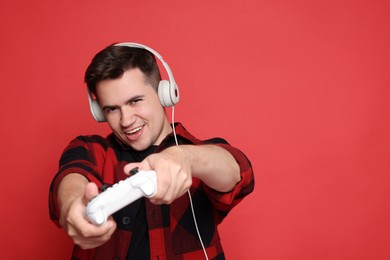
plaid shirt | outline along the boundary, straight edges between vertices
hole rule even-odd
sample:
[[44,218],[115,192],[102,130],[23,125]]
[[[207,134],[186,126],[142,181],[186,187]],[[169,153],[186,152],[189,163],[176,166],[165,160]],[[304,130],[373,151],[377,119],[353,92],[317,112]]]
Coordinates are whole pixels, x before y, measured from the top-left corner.
[[[84,250],[75,245],[73,252],[72,259],[126,259],[133,234],[136,214],[141,206],[146,210],[146,215],[151,259],[176,259],[180,260],[195,259],[204,259],[204,254],[195,228],[188,195],[184,195],[169,205],[153,205],[146,199],[138,200],[114,214],[114,218],[117,223],[117,228],[110,240],[101,246],[88,250]],[[123,166],[130,162],[140,162],[148,155],[137,152],[117,141],[112,133],[106,138],[95,136],[79,136],[72,141],[64,151],[60,161],[60,167],[50,186],[49,201],[50,218],[59,226],[59,213],[57,201],[57,195],[59,183],[67,174],[76,172],[85,176],[88,180],[96,183],[100,189],[104,185],[111,185],[128,177],[123,172]],[[250,162],[245,155],[222,139],[218,138],[201,141],[192,136],[180,123],[175,127],[179,143],[199,145],[204,144],[215,144],[224,148],[232,154],[240,166],[241,180],[231,192],[223,193],[214,190],[208,187],[198,179],[194,178],[190,191],[201,236],[209,259],[225,259],[218,232],[216,227],[227,215],[232,208],[236,205],[247,195],[253,191],[254,185],[254,178]],[[159,146],[149,153],[161,151],[166,148],[175,144],[172,134],[169,134]]]

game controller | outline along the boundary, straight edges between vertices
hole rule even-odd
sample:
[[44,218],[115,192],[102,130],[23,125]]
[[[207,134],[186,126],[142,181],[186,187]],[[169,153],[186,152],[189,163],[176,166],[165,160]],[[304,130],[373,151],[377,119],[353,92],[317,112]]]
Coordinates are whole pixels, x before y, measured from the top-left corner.
[[108,217],[117,211],[130,204],[141,197],[146,197],[151,198],[157,193],[157,179],[155,171],[136,171],[137,173],[128,178],[117,183],[110,187],[92,199],[86,206],[86,216],[89,221],[94,224],[99,225],[106,223]]

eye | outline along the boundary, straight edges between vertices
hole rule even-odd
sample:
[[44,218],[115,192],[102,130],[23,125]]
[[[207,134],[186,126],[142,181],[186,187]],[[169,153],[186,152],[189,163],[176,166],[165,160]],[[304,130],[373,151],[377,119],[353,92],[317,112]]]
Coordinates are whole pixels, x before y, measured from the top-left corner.
[[104,110],[105,113],[112,113],[118,110],[118,108],[116,107],[106,107]]
[[138,98],[131,99],[129,102],[130,105],[134,105],[138,103],[144,99],[140,97],[136,97]]

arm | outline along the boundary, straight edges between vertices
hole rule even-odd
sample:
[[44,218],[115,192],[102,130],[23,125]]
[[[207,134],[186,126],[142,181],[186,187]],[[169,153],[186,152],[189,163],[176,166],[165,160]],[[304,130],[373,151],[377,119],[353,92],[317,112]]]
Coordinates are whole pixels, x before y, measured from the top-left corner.
[[132,168],[137,167],[144,170],[152,169],[157,171],[158,175],[157,180],[157,194],[150,200],[157,204],[168,204],[185,193],[191,187],[192,181],[192,177],[198,178],[211,188],[221,192],[227,192],[233,189],[240,180],[240,170],[238,165],[234,158],[229,152],[222,148],[215,145],[179,145],[170,147],[159,153],[153,154],[140,163],[133,163],[125,166],[124,170],[127,174]]
[[187,158],[191,166],[191,172],[193,177],[196,177],[203,181],[209,187],[221,192],[227,192],[233,189],[236,184],[240,181],[240,170],[238,164],[230,153],[221,147],[214,145],[201,145],[199,146],[187,145],[177,147],[182,154]]
[[84,249],[93,248],[102,244],[109,240],[116,227],[115,222],[111,217],[105,225],[99,226],[95,226],[87,221],[84,216],[85,206],[90,199],[98,194],[98,190],[96,184],[88,182],[86,178],[80,174],[73,173],[64,177],[61,182],[58,191],[58,202],[60,214],[60,221],[61,225],[74,242]]

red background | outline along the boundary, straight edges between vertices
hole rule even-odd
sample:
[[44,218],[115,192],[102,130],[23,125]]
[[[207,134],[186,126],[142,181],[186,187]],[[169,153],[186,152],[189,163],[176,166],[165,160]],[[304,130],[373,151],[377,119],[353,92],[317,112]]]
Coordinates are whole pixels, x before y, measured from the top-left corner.
[[85,69],[94,54],[111,42],[134,41],[149,45],[162,54],[170,65],[181,90],[181,101],[176,108],[176,118],[199,138],[222,136],[244,151],[252,161],[256,178],[256,191],[240,204],[219,228],[228,259],[265,259],[269,260],[300,259],[390,259],[390,212],[389,208],[390,186],[389,60],[390,56],[390,5],[388,1],[349,1],[345,0],[317,1],[304,0],[164,1],[91,1],[14,0],[0,2],[1,112],[2,121],[1,144],[1,254],[3,259],[69,259],[72,244],[69,238],[48,219],[47,193],[62,150],[71,138],[79,134],[108,133],[108,126],[94,122],[89,113],[83,75]]

